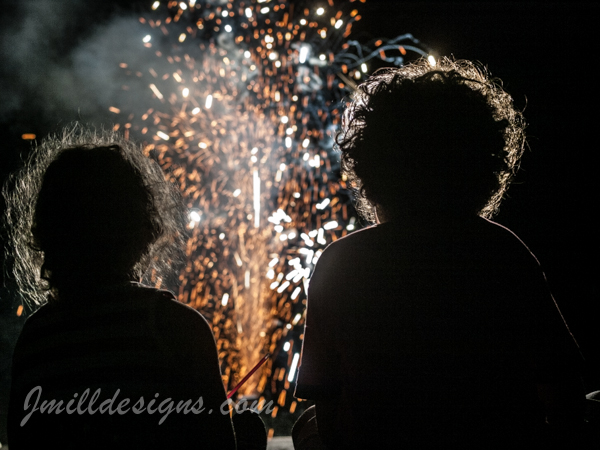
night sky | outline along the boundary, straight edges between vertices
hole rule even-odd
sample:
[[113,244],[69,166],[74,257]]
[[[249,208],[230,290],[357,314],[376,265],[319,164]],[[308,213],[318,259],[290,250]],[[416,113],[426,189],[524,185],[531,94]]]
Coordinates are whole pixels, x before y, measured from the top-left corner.
[[[524,240],[542,263],[556,298],[586,357],[598,370],[598,321],[600,305],[596,283],[598,236],[591,217],[595,214],[598,176],[597,111],[599,100],[596,63],[599,47],[596,30],[600,9],[597,4],[537,2],[415,2],[369,0],[358,6],[364,18],[353,30],[353,38],[365,43],[375,37],[392,37],[409,32],[433,49],[436,54],[481,61],[499,78],[520,108],[525,108],[529,146],[522,163],[522,168],[496,220],[510,228]],[[68,77],[71,70],[85,71],[102,43],[93,43],[98,30],[124,17],[136,17],[143,7],[138,2],[20,1],[10,0],[4,7],[0,21],[0,146],[0,177],[18,166],[19,154],[25,155],[30,144],[20,138],[23,133],[34,133],[40,138],[75,120],[111,123],[109,114]],[[14,314],[15,303],[6,297],[0,299],[0,315]],[[2,370],[5,370],[11,339],[2,331]],[[597,373],[589,375],[588,389],[600,389]],[[7,37],[16,33],[30,37],[18,45]],[[32,24],[25,11],[37,9],[36,23]],[[48,79],[59,80],[53,89]]]

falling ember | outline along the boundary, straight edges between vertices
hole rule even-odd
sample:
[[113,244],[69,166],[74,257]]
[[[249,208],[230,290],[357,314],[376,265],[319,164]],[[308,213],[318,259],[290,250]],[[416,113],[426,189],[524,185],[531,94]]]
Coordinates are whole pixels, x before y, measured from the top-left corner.
[[300,354],[299,353],[295,353],[293,357],[292,364],[291,364],[287,381],[291,383],[294,379]]
[[163,98],[163,96],[156,86],[154,84],[150,84],[149,86],[150,88],[156,96],[158,98],[162,100]]
[[165,133],[161,131],[157,131],[157,136],[164,140],[169,140],[169,136]]
[[260,179],[257,170],[253,170],[253,187],[254,209],[255,214],[254,217],[254,226],[259,228],[260,224]]
[[291,394],[286,394],[295,376],[299,359],[308,281],[323,248],[357,226],[347,185],[339,176],[339,162],[332,145],[339,122],[341,101],[354,81],[376,68],[373,59],[385,58],[385,64],[401,64],[407,50],[422,56],[429,55],[410,34],[379,43],[375,52],[354,41],[345,41],[347,29],[361,17],[348,2],[329,0],[326,8],[293,9],[287,1],[201,0],[184,2],[154,2],[142,23],[150,28],[137,41],[147,60],[156,61],[153,67],[137,68],[133,62],[122,63],[121,70],[135,75],[147,93],[150,106],[135,112],[136,104],[113,106],[112,112],[119,115],[133,137],[146,140],[146,151],[154,153],[171,180],[178,184],[190,212],[186,263],[176,288],[179,300],[202,312],[213,328],[226,385],[230,391],[265,353],[273,356],[242,385],[239,394],[262,394],[280,401],[274,413],[297,408]]

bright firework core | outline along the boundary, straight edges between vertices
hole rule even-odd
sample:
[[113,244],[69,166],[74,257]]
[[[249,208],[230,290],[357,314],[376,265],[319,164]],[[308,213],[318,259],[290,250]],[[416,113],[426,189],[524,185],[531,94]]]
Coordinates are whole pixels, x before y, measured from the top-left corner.
[[124,131],[146,142],[146,151],[154,153],[173,181],[177,183],[190,210],[186,266],[180,277],[178,299],[202,312],[214,329],[224,381],[228,391],[267,353],[274,355],[240,390],[241,394],[269,395],[277,399],[278,407],[294,413],[296,402],[287,392],[295,378],[301,344],[308,280],[324,246],[357,227],[347,187],[339,177],[339,161],[333,150],[333,140],[341,114],[342,98],[366,75],[373,58],[400,66],[408,50],[418,56],[428,56],[409,34],[390,41],[375,41],[370,49],[348,38],[353,24],[361,18],[351,2],[291,4],[282,0],[153,2],[152,11],[139,20],[149,28],[140,38],[140,53],[135,64],[124,60],[121,66],[128,76],[124,89],[141,82],[151,102],[150,108],[135,111],[136,105],[118,105],[110,110],[120,115]]

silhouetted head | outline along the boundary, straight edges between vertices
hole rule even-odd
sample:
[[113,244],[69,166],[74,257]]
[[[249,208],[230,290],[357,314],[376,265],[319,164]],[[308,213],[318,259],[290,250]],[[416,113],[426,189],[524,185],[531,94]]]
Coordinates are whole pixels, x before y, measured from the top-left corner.
[[479,215],[490,217],[495,213],[517,167],[525,142],[523,116],[514,108],[512,99],[495,80],[490,79],[485,69],[469,61],[442,58],[434,67],[424,59],[400,68],[381,69],[359,86],[344,116],[343,127],[336,140],[341,156],[343,172],[357,193],[357,209],[367,220],[374,221],[376,205],[384,210],[387,217],[401,220],[402,216],[427,217]]
[[161,225],[150,190],[144,185],[144,178],[140,170],[124,157],[122,149],[116,145],[104,147],[76,147],[63,150],[49,166],[44,176],[40,192],[37,200],[32,231],[35,246],[44,253],[43,275],[58,289],[77,280],[88,282],[125,280],[134,278],[134,267],[161,233]]
[[[63,297],[66,292],[93,288],[99,284],[110,285],[140,279],[149,266],[156,268],[170,266],[182,241],[183,227],[183,208],[176,191],[165,179],[162,170],[135,145],[112,134],[101,136],[85,132],[65,141],[69,145],[59,146],[55,138],[50,138],[34,151],[34,155],[17,179],[15,191],[7,195],[9,225],[13,228],[13,242],[17,256],[15,272],[23,290],[27,291],[26,279],[34,270],[47,289],[53,290],[55,299]],[[40,303],[39,298],[32,294],[34,303]],[[36,284],[29,280],[29,288]]]

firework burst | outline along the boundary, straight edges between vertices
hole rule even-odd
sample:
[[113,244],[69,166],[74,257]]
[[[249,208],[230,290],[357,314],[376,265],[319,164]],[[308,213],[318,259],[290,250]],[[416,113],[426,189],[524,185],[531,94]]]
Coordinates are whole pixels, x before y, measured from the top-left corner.
[[[268,0],[196,1],[180,2],[156,2],[140,21],[147,26],[147,34],[140,36],[140,54],[135,63],[123,61],[124,90],[141,85],[152,98],[152,107],[138,111],[134,99],[112,107],[126,133],[142,139],[182,192],[190,210],[186,265],[179,279],[179,300],[201,311],[212,324],[228,391],[268,351],[274,357],[239,390],[245,395],[266,395],[277,400],[278,407],[293,413],[297,403],[287,393],[295,375],[301,345],[307,284],[314,266],[326,245],[358,227],[351,204],[349,188],[339,176],[339,162],[332,148],[344,97],[369,70],[372,60],[401,66],[405,58],[428,55],[421,44],[408,34],[389,41],[378,40],[364,45],[347,39],[360,16],[353,1],[322,4]],[[151,281],[160,286],[160,278]]]

